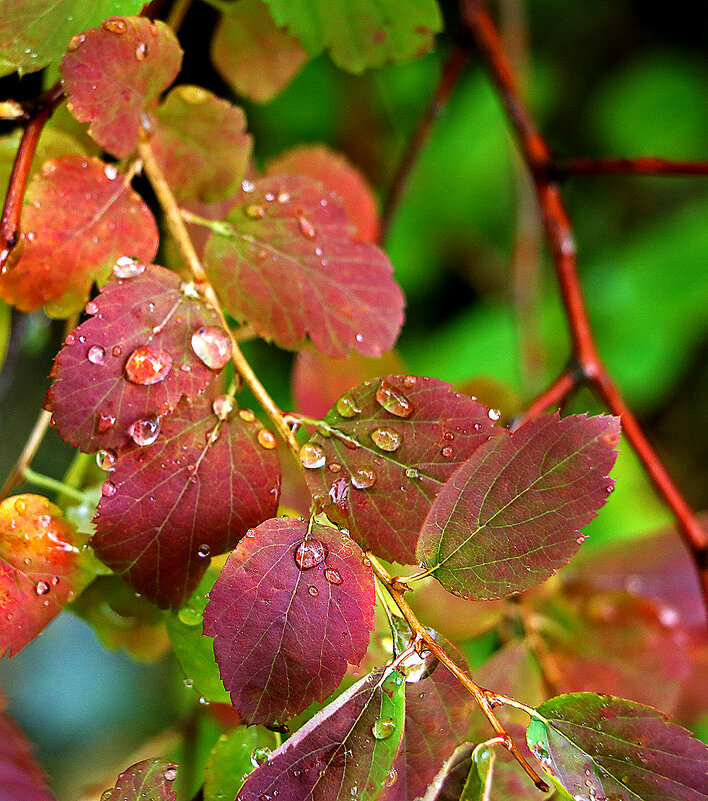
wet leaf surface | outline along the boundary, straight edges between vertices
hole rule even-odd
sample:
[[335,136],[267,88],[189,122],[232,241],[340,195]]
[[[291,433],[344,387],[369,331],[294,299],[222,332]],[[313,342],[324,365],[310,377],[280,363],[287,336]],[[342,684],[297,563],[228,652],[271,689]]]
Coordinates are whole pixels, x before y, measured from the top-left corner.
[[177,766],[173,763],[163,759],[149,759],[137,763],[121,773],[113,789],[103,801],[176,801],[176,793],[171,789],[177,774]]

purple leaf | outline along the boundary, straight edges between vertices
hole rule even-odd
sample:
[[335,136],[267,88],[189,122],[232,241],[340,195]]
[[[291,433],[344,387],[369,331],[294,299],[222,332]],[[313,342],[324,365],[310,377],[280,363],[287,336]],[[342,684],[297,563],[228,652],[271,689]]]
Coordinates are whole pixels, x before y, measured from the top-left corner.
[[[45,773],[32,754],[32,746],[21,729],[9,715],[1,711],[0,712],[0,801],[53,801],[54,797],[47,786],[47,781]],[[0,710],[4,707],[4,698],[0,695]]]
[[520,592],[544,581],[576,553],[582,540],[579,529],[594,518],[612,490],[614,481],[606,478],[615,461],[620,424],[616,417],[576,415],[562,419],[555,415],[547,415],[530,422],[511,435],[496,438],[484,444],[459,468],[436,498],[422,529],[417,551],[419,560],[448,590],[465,598],[490,599]]
[[204,616],[204,634],[215,637],[214,649],[221,676],[234,704],[247,723],[280,723],[301,712],[314,700],[323,701],[338,687],[349,664],[357,665],[365,655],[373,622],[375,599],[373,574],[357,544],[337,530],[314,523],[309,534],[306,522],[288,518],[268,520],[246,536],[230,556],[214,586]]
[[176,801],[176,793],[171,789],[177,775],[177,766],[173,763],[163,759],[156,758],[138,762],[120,774],[114,788],[108,791],[110,795],[101,796],[104,801]]

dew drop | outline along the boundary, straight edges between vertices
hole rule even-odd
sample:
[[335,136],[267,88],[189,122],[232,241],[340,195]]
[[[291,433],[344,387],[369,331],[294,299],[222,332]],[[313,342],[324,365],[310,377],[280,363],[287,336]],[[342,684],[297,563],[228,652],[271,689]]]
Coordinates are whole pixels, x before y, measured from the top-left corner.
[[251,762],[254,767],[259,767],[267,762],[271,754],[271,749],[267,747],[263,746],[254,749],[250,758]]
[[266,212],[265,207],[259,204],[250,204],[244,208],[244,213],[247,218],[254,220],[261,219],[266,216]]
[[371,468],[363,467],[354,471],[351,475],[351,484],[357,489],[362,490],[371,487],[376,481],[376,472]]
[[244,179],[241,185],[243,191],[247,193],[253,192],[255,188],[255,184],[252,181]]
[[50,585],[45,581],[38,581],[35,588],[36,594],[41,596],[47,594],[50,590]]
[[396,728],[395,723],[391,718],[378,718],[372,728],[372,735],[378,740],[387,739],[392,736]]
[[500,418],[501,414],[499,410],[492,408],[491,407],[488,411],[488,416],[490,420],[494,421],[498,421]]
[[103,791],[100,797],[100,801],[110,801],[113,797],[113,791],[112,789],[108,789],[104,791]]
[[106,353],[104,348],[97,345],[95,345],[90,347],[87,354],[87,358],[90,363],[97,365],[103,365],[105,361]]
[[308,442],[301,447],[299,455],[302,465],[308,469],[315,469],[323,467],[326,463],[326,457],[324,449],[319,445],[312,442]]
[[286,203],[290,201],[290,196],[287,192],[281,191],[277,196],[277,201],[282,204]]
[[406,470],[406,475],[408,478],[415,479],[419,479],[420,477],[419,471],[415,468],[409,468],[407,469]]
[[114,483],[110,481],[105,481],[102,486],[102,495],[106,497],[110,497],[116,494],[117,489]]
[[343,579],[340,573],[335,569],[331,568],[327,568],[324,572],[325,577],[328,582],[335,585],[343,584]]
[[189,606],[185,606],[180,608],[177,614],[178,619],[186,626],[196,626],[202,623],[203,617],[202,613],[199,610]]
[[382,450],[389,452],[394,452],[399,448],[402,442],[402,436],[396,431],[389,427],[379,427],[372,432],[370,436],[373,442]]
[[316,586],[311,586],[308,588],[308,592],[311,596],[315,597],[319,595],[319,591]]
[[413,406],[408,398],[387,380],[382,379],[377,389],[375,397],[377,402],[387,411],[401,418],[409,418],[413,412]]
[[299,215],[297,218],[300,231],[305,238],[310,239],[314,239],[316,236],[316,230],[310,221],[303,215]]
[[85,310],[86,314],[90,315],[94,315],[98,313],[99,309],[98,305],[93,301],[89,301],[86,305]]
[[101,27],[110,32],[119,35],[125,33],[127,29],[127,25],[125,21],[117,17],[102,20]]
[[99,413],[96,421],[95,430],[97,434],[101,434],[105,433],[115,425],[116,419],[114,415],[102,413]]
[[147,418],[137,420],[131,424],[128,430],[128,434],[137,445],[143,447],[153,444],[156,440],[160,432],[161,424],[161,418],[157,416],[153,415]]
[[104,167],[104,173],[106,177],[110,180],[115,180],[118,174],[118,169],[113,165],[109,164]]
[[139,42],[135,49],[135,53],[136,59],[141,61],[146,59],[148,55],[148,45],[144,42]]
[[201,544],[197,550],[197,556],[202,559],[209,557],[211,552],[209,544]]
[[446,446],[441,449],[441,454],[445,457],[450,459],[453,455],[453,448],[450,446]]
[[172,767],[165,769],[164,776],[166,781],[175,781],[177,774],[177,770]]
[[115,277],[121,279],[128,279],[136,277],[144,273],[146,266],[145,264],[136,259],[127,256],[118,258],[112,270]]
[[85,41],[87,37],[83,34],[79,34],[72,37],[69,42],[67,46],[67,50],[71,52],[76,51]]
[[338,399],[336,403],[336,411],[343,417],[348,418],[352,418],[359,414],[361,410],[351,393],[347,393]]
[[96,460],[99,467],[109,472],[113,470],[117,459],[117,455],[115,451],[111,449],[106,449],[98,452],[96,456]]
[[141,346],[131,353],[124,368],[126,377],[133,383],[140,385],[152,385],[163,381],[170,371],[172,364],[172,358],[167,351],[149,346]]
[[263,428],[258,431],[257,437],[259,445],[265,449],[272,450],[276,448],[277,442],[275,435],[268,429]]
[[201,327],[191,335],[191,347],[199,359],[210,369],[220,370],[227,364],[231,357],[232,348],[231,341],[227,333],[219,326]]
[[122,347],[118,345],[117,345],[112,348],[112,355],[115,357],[119,357],[122,353]]
[[339,473],[340,472],[342,468],[341,464],[334,462],[330,464],[329,464],[328,468],[331,472],[335,473]]
[[327,546],[322,542],[316,539],[308,539],[302,541],[297,547],[294,554],[295,562],[301,570],[306,570],[311,569],[322,563],[326,557],[328,552]]
[[225,395],[222,395],[215,399],[212,405],[213,413],[221,420],[226,420],[233,411],[234,407],[234,403],[232,399]]
[[398,778],[398,774],[396,769],[392,767],[389,771],[384,782],[384,787],[392,787],[396,782]]
[[239,417],[243,420],[247,422],[251,422],[255,421],[256,417],[253,411],[249,409],[243,409],[239,411]]

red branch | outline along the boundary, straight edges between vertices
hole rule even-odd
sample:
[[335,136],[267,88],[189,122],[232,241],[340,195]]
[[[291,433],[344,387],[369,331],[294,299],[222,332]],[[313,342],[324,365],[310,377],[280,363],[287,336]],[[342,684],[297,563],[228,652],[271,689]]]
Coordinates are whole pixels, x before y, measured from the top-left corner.
[[[708,536],[666,470],[600,358],[590,324],[579,276],[573,230],[558,181],[563,164],[557,165],[545,140],[536,127],[521,97],[512,67],[504,52],[502,40],[483,0],[461,0],[464,21],[474,39],[508,116],[523,157],[533,180],[546,238],[552,254],[572,341],[572,358],[569,367],[531,406],[522,419],[528,419],[561,404],[581,383],[586,383],[597,392],[609,410],[621,417],[624,434],[636,452],[660,494],[671,509],[700,574],[705,598],[708,607]],[[606,165],[605,171],[630,172],[652,174],[687,173],[689,168],[657,159],[642,159],[635,162],[628,160],[590,162],[586,160],[575,160],[565,163],[565,174],[571,174],[573,165],[584,165],[585,175],[603,171],[597,165]],[[706,171],[706,165],[691,165],[694,175]]]
[[578,157],[566,159],[556,159],[553,164],[553,173],[558,179],[573,176],[616,175],[673,176],[703,176],[708,175],[708,161],[690,162],[677,162],[654,157],[645,157],[633,159],[623,158],[607,158],[597,159]]

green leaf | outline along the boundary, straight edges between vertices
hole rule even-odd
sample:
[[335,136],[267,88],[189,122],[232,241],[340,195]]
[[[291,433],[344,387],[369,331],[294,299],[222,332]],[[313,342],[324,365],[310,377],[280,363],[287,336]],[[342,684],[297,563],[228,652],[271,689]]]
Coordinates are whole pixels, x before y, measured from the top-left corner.
[[433,48],[435,34],[441,30],[443,22],[437,0],[266,0],[277,25],[286,27],[295,35],[310,54],[315,55],[327,48],[334,63],[343,69],[358,74],[370,67],[379,67],[389,63],[402,63],[421,56]]
[[223,734],[212,750],[207,761],[204,782],[204,801],[223,801],[227,799],[235,798],[245,779],[278,745],[278,739],[276,734],[260,726],[242,726]]

